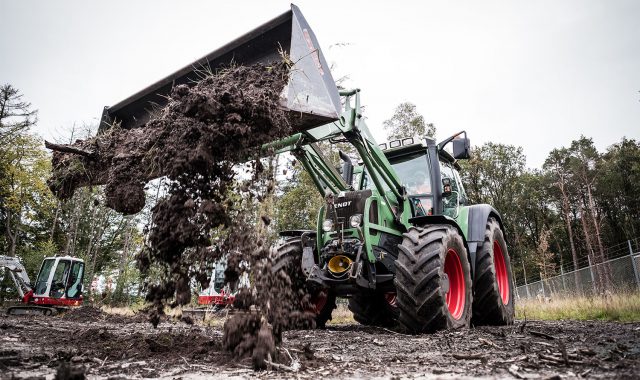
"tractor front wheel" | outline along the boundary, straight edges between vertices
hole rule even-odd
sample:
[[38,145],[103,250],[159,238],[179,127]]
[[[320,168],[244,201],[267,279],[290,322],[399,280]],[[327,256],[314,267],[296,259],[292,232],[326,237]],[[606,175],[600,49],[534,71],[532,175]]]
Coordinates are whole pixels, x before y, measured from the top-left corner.
[[512,286],[512,274],[509,255],[503,233],[498,222],[493,218],[489,218],[486,225],[484,242],[478,250],[476,257],[476,269],[474,283],[473,325],[508,325],[514,323],[514,292]]
[[302,270],[301,264],[303,251],[302,245],[302,241],[300,237],[293,237],[288,239],[276,249],[271,270],[278,271],[283,270],[291,280],[291,285],[294,289],[299,290],[298,294],[302,295],[307,294],[310,296],[308,302],[304,302],[301,298],[299,302],[303,311],[309,311],[315,314],[315,326],[318,328],[324,328],[327,322],[331,319],[331,315],[336,306],[336,295],[328,289],[309,289],[306,284],[306,276]]
[[432,225],[424,227],[411,227],[404,237],[396,263],[396,275],[397,303],[400,310],[399,323],[410,333],[432,332],[437,330],[468,327],[470,323],[472,300],[472,287],[469,261],[462,237],[454,227],[447,225]]
[[399,310],[397,303],[397,297],[395,292],[382,293],[376,292],[363,292],[355,294],[349,299],[348,308],[353,314],[354,319],[361,324],[369,326],[390,327],[396,327]]

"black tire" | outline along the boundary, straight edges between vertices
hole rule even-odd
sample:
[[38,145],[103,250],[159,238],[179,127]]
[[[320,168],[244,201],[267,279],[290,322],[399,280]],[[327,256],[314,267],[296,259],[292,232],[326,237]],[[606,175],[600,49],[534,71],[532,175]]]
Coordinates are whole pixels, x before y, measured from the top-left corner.
[[[294,289],[302,289],[303,291],[298,293],[302,296],[309,293],[310,298],[305,309],[310,309],[316,314],[315,321],[316,328],[324,328],[327,322],[331,319],[331,315],[336,306],[336,295],[328,289],[308,289],[306,282],[306,276],[302,270],[301,262],[303,250],[302,245],[302,241],[300,237],[293,237],[285,240],[284,243],[277,247],[275,256],[273,260],[272,270],[276,271],[283,270],[290,278]],[[301,299],[299,303],[306,303]]]
[[414,334],[447,329],[469,327],[471,318],[472,298],[472,287],[470,266],[467,252],[462,237],[454,227],[447,225],[433,225],[425,227],[411,227],[405,235],[399,250],[399,256],[396,262],[396,276],[395,283],[398,294],[397,301],[400,310],[399,322],[407,331]]
[[497,220],[493,218],[487,220],[484,242],[478,250],[476,257],[476,268],[474,282],[474,297],[472,321],[474,325],[509,325],[514,323],[514,317],[515,313],[514,302],[513,275],[511,270],[510,259],[503,233]]
[[396,327],[399,314],[399,309],[396,301],[394,306],[385,298],[385,294],[374,292],[362,292],[353,295],[349,300],[348,307],[353,314],[355,320],[363,325],[370,326],[376,326],[390,328]]

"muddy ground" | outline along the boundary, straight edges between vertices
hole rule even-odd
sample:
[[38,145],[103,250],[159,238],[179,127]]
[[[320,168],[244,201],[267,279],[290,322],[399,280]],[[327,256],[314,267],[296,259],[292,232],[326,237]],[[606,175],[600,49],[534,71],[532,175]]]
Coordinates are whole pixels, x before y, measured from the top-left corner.
[[510,378],[637,378],[640,374],[640,323],[576,322],[517,321],[516,326],[496,328],[481,327],[469,330],[442,332],[431,335],[409,336],[383,329],[350,324],[329,325],[326,330],[298,330],[285,332],[283,343],[269,370],[254,372],[249,358],[239,362],[222,349],[222,328],[165,321],[155,329],[142,317],[126,317],[105,314],[95,309],[77,313],[52,317],[22,316],[0,316],[0,378],[83,378],[83,373],[88,378],[178,378],[189,379],[212,378],[351,378],[392,377],[463,378],[471,377]]

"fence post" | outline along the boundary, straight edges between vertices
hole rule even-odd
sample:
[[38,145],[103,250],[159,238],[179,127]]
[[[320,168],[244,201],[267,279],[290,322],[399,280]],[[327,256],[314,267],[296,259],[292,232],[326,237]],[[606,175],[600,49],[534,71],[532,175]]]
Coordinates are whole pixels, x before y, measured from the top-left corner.
[[640,277],[637,266],[635,260],[634,254],[631,242],[632,241],[628,240],[629,253],[635,277],[637,287],[640,289]]
[[560,269],[561,273],[561,277],[563,288],[564,293],[566,294],[567,292],[566,286],[564,272],[562,264]]
[[540,281],[542,289],[543,298],[546,299],[546,296],[544,284],[544,280],[542,276],[542,273],[540,273]]
[[592,264],[590,257],[591,256],[587,256],[588,260],[590,274],[592,282],[592,285],[595,295],[597,292],[595,278],[594,276]]

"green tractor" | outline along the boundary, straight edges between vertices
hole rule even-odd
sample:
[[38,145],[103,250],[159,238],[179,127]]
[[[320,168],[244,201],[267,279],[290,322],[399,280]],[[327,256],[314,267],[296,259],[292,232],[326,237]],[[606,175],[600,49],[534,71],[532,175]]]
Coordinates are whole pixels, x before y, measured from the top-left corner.
[[[470,205],[460,179],[457,160],[469,158],[470,143],[464,131],[437,144],[433,139],[410,137],[391,141],[378,145],[372,137],[360,112],[360,90],[340,92],[344,109],[338,121],[299,133],[275,144],[281,152],[288,151],[302,164],[326,201],[318,214],[316,230],[281,232],[286,239],[278,249],[275,268],[284,268],[301,285],[307,286],[313,297],[317,325],[322,326],[330,319],[336,297],[346,297],[356,320],[362,324],[390,327],[398,323],[412,334],[479,324],[511,324],[514,318],[514,297],[510,262],[500,214],[487,204]],[[322,141],[347,143],[356,150],[362,162],[355,165],[347,154],[340,152],[343,164],[340,174],[323,155],[318,145]],[[452,144],[452,155],[444,148]]]
[[[357,321],[366,325],[390,326],[398,323],[411,332],[415,333],[480,324],[510,324],[514,318],[514,295],[511,268],[500,215],[490,204],[470,205],[459,177],[457,160],[469,158],[469,142],[464,131],[438,144],[432,139],[409,137],[378,145],[368,130],[361,111],[359,90],[339,92],[315,35],[297,7],[293,4],[290,10],[117,104],[103,110],[100,129],[105,130],[116,122],[122,128],[136,128],[150,119],[148,109],[165,106],[170,89],[179,84],[193,84],[199,79],[200,66],[212,71],[230,64],[268,64],[284,56],[294,64],[288,83],[281,93],[281,107],[289,111],[296,134],[263,147],[293,154],[305,168],[326,202],[319,212],[316,229],[307,231],[283,231],[284,244],[277,248],[274,269],[287,271],[297,285],[307,287],[310,292],[318,326],[323,326],[331,317],[336,297],[346,297]],[[350,144],[362,161],[355,165],[347,154],[340,154],[344,162],[340,173],[319,149],[319,142]],[[452,148],[452,154],[443,148],[449,144]]]

